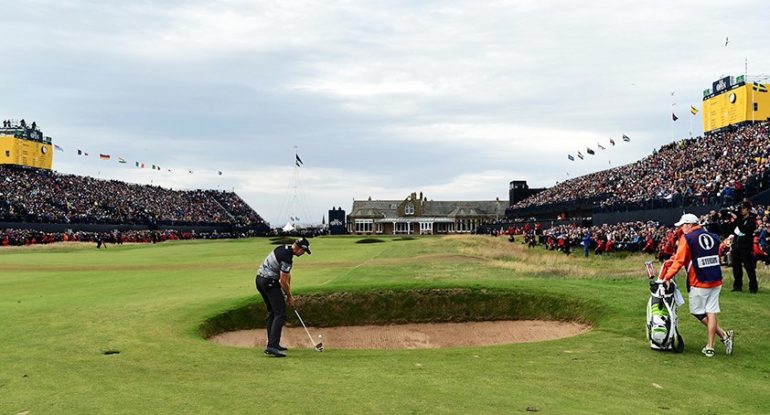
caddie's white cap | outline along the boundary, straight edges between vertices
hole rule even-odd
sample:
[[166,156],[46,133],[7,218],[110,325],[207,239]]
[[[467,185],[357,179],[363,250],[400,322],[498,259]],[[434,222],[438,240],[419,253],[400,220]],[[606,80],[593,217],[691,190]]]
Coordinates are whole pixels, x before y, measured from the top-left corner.
[[699,224],[699,219],[696,215],[692,214],[685,214],[681,216],[680,220],[676,223],[674,225],[678,227],[684,224]]

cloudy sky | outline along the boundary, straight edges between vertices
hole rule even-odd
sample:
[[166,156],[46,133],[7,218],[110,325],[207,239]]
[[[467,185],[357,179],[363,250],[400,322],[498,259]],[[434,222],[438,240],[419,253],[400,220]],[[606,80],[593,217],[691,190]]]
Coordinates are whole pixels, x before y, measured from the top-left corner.
[[[585,5],[567,1],[285,1],[198,0],[154,2],[0,0],[4,16],[0,41],[0,118],[34,120],[65,152],[55,152],[55,171],[178,188],[233,189],[275,227],[296,216],[306,223],[319,223],[329,209],[337,205],[349,212],[353,199],[399,199],[420,191],[433,200],[507,200],[508,181],[522,179],[534,187],[551,186],[557,181],[635,161],[675,138],[702,133],[701,116],[690,116],[689,105],[700,107],[702,91],[723,75],[743,75],[748,60],[748,75],[770,74],[767,21],[770,5],[762,1],[703,1],[591,2]],[[598,144],[608,147],[583,161],[570,162],[566,155]],[[132,168],[135,161],[162,166],[162,171]],[[295,175],[295,149],[305,163]],[[98,161],[97,153],[111,154],[111,161]],[[89,158],[76,156],[77,148],[89,152]],[[633,138],[629,144],[619,141],[623,133]],[[127,159],[128,165],[117,164],[116,157]],[[672,110],[681,120],[671,123]]]

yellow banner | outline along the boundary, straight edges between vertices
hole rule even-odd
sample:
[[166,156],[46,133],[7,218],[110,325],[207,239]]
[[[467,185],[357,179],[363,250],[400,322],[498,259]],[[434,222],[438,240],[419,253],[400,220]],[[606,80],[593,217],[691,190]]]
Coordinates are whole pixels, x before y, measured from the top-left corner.
[[704,132],[708,132],[744,122],[761,121],[767,120],[770,115],[770,93],[767,92],[767,88],[757,87],[753,84],[749,83],[703,100],[702,108]]
[[8,135],[0,135],[0,164],[24,166],[52,170],[53,149],[52,144],[18,138]]

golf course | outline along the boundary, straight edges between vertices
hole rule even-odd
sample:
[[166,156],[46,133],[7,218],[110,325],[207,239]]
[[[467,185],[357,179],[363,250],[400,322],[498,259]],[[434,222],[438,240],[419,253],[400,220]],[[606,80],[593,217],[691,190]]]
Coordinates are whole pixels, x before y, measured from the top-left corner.
[[[71,243],[0,249],[0,414],[445,414],[499,414],[522,413],[563,414],[768,414],[770,405],[770,271],[758,265],[759,294],[731,293],[732,273],[723,267],[725,285],[721,297],[720,326],[736,331],[734,355],[727,356],[717,340],[716,357],[708,358],[701,353],[707,330],[688,313],[687,304],[679,308],[679,326],[686,345],[683,354],[652,351],[645,336],[645,308],[649,293],[644,264],[652,256],[620,253],[604,256],[567,256],[499,238],[471,235],[409,238],[382,237],[367,244],[363,237],[321,237],[312,239],[313,254],[295,258],[291,285],[303,319],[314,338],[329,327],[511,320],[569,321],[591,327],[575,336],[539,342],[419,349],[337,349],[327,335],[321,354],[309,344],[291,348],[284,359],[266,357],[259,347],[232,347],[209,341],[209,337],[230,331],[264,327],[265,309],[253,283],[257,267],[275,246],[269,238],[114,245],[97,251],[94,244]],[[289,325],[302,328],[289,310]],[[475,332],[455,332],[456,337],[475,336]],[[684,292],[684,273],[677,277]]]

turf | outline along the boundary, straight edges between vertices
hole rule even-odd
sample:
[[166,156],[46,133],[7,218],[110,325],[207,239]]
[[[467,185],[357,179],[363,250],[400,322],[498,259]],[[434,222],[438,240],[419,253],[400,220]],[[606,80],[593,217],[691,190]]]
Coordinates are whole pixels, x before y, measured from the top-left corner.
[[315,238],[312,256],[297,258],[293,278],[295,293],[308,296],[339,292],[372,297],[379,291],[467,288],[472,290],[565,299],[564,303],[545,302],[541,307],[580,307],[595,329],[578,337],[538,343],[472,348],[388,351],[358,350],[291,350],[287,359],[266,359],[259,350],[230,348],[210,343],[199,335],[204,321],[258,302],[253,279],[259,263],[274,246],[269,239],[179,242],[94,249],[92,245],[0,249],[0,414],[89,414],[270,413],[485,413],[605,414],[631,413],[702,414],[770,414],[770,281],[767,270],[760,269],[760,294],[722,292],[721,326],[736,329],[736,354],[727,358],[720,347],[712,360],[700,355],[706,331],[682,309],[681,328],[687,347],[682,355],[651,352],[644,337],[644,305],[648,296],[641,255],[581,258],[528,249],[500,238],[466,236],[405,240],[382,238],[385,243],[357,244],[358,237]]

